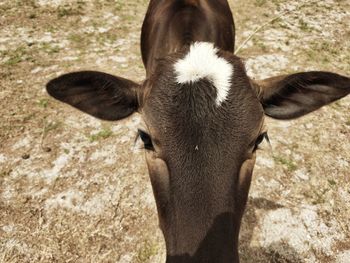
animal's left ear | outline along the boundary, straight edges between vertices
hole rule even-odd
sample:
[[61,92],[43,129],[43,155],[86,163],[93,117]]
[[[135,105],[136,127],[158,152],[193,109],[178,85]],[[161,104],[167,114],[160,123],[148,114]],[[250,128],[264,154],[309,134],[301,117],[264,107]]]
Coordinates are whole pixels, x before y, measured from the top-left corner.
[[259,95],[260,100],[264,108],[265,114],[276,119],[291,119],[300,117],[334,101],[346,96],[350,93],[350,78],[345,77],[334,73],[326,72],[304,72],[294,74],[275,77],[263,80],[252,81],[253,86]]

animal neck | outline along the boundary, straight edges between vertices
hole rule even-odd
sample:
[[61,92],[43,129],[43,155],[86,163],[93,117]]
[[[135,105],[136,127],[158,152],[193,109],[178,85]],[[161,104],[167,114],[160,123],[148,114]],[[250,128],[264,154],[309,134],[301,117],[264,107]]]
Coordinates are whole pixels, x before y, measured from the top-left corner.
[[170,1],[152,1],[149,7],[142,27],[141,42],[142,59],[146,68],[147,76],[151,74],[157,59],[162,58],[174,52],[178,51],[194,42],[209,42],[213,43],[222,50],[233,51],[234,47],[234,33],[233,26],[234,24],[231,11],[226,0],[215,1],[199,0],[174,0]]

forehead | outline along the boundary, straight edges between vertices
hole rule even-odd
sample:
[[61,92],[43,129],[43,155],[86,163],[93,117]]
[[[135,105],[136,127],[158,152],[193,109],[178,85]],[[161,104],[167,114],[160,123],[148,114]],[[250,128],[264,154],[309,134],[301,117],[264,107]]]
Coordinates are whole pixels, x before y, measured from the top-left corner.
[[239,135],[241,141],[249,141],[259,130],[263,116],[262,107],[251,87],[243,65],[239,58],[227,53],[219,51],[208,43],[192,45],[189,50],[179,52],[159,61],[153,74],[147,84],[147,97],[144,104],[143,110],[147,124],[157,131],[161,139],[172,140],[179,138],[196,143],[203,138],[215,140],[222,140],[226,137]]

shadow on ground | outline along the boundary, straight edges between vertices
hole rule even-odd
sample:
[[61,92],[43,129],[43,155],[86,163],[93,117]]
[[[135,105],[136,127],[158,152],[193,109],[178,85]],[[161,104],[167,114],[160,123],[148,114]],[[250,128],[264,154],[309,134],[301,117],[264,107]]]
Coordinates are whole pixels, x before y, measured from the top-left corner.
[[263,198],[250,198],[248,202],[245,214],[243,219],[240,236],[240,255],[242,263],[252,263],[250,262],[259,263],[301,263],[305,262],[297,251],[286,242],[279,242],[271,243],[268,247],[263,247],[255,242],[253,242],[254,238],[254,233],[259,227],[259,223],[257,215],[257,210],[270,211],[285,207],[284,206],[270,200]]

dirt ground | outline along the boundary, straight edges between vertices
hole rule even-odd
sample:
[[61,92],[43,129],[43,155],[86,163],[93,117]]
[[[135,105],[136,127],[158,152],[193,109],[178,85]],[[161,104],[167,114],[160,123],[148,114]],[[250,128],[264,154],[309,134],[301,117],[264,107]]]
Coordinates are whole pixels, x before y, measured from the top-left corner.
[[[145,74],[141,60],[139,46],[140,27],[148,4],[147,0],[71,0],[1,0],[0,5],[0,209],[0,262],[142,262],[157,263],[164,262],[164,243],[158,226],[155,205],[142,150],[133,142],[140,119],[136,115],[124,121],[112,123],[97,120],[51,99],[45,92],[45,82],[58,75],[70,71],[88,69],[108,72],[138,81],[143,80]],[[241,235],[240,250],[243,263],[288,262],[327,262],[350,263],[350,96],[297,120],[283,121],[266,120],[272,147],[264,144],[259,152]],[[276,17],[279,17],[257,33],[237,54],[245,58],[248,73],[253,77],[260,78],[298,71],[313,70],[327,70],[350,76],[350,0],[297,1],[277,0],[230,0],[230,4],[236,21],[236,48],[249,37],[256,28]]]

